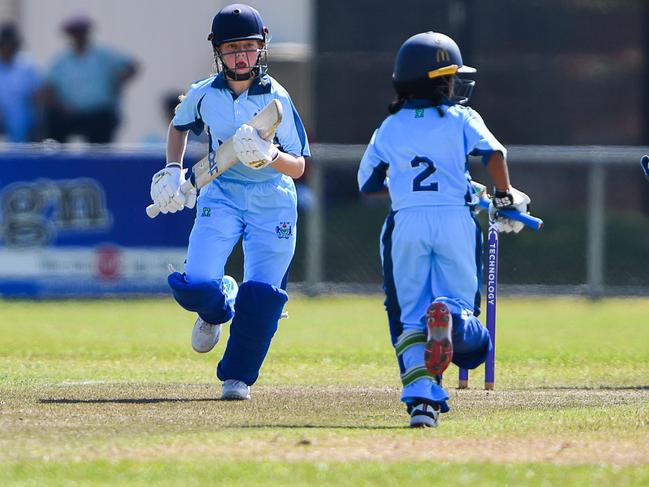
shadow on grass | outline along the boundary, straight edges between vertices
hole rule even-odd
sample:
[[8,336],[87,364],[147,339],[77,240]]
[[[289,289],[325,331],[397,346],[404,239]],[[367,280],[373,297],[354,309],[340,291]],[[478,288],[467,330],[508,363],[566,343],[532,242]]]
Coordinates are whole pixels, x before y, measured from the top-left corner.
[[[182,402],[216,402],[233,403],[233,401],[222,400],[215,398],[124,398],[102,399],[75,399],[62,398],[58,399],[39,399],[38,403],[46,404],[148,404]],[[225,429],[229,430],[244,429],[312,429],[355,430],[406,430],[411,429],[407,426],[362,425],[328,425],[324,424],[320,425],[310,424],[280,424],[265,423],[261,424],[242,424],[220,425],[215,429]]]
[[118,398],[96,399],[75,399],[62,398],[58,399],[39,399],[38,403],[47,404],[128,404],[149,404],[162,403],[185,402],[200,402],[221,401],[217,398]]

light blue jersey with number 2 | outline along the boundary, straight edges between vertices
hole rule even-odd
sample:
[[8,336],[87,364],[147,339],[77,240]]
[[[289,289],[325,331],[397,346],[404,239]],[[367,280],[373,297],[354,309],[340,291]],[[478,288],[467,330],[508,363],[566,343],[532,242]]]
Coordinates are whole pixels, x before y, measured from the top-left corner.
[[471,192],[467,161],[468,154],[488,156],[492,151],[501,151],[506,157],[506,150],[488,130],[479,114],[473,109],[459,105],[441,106],[445,113],[442,118],[435,107],[416,108],[416,102],[411,102],[395,114],[389,116],[374,133],[362,160],[358,174],[359,189],[363,192],[373,192],[381,190],[385,179],[390,194],[393,210],[424,206],[465,206],[470,200]]
[[406,379],[424,367],[424,343],[403,347],[407,336],[426,336],[425,314],[432,301],[441,300],[449,307],[452,315],[453,330],[454,364],[470,369],[483,362],[490,345],[488,335],[479,320],[482,259],[482,236],[480,228],[469,207],[474,204],[467,161],[470,154],[482,155],[485,163],[493,151],[501,151],[506,157],[506,151],[486,127],[478,113],[470,108],[459,105],[430,106],[430,102],[410,100],[396,113],[388,117],[373,135],[360,164],[358,175],[359,190],[365,193],[382,191],[387,185],[392,207],[381,232],[381,252],[386,300],[392,342],[395,347],[403,382],[402,399],[406,404],[413,404],[422,399],[439,404],[445,412],[448,395],[430,375],[411,382]]

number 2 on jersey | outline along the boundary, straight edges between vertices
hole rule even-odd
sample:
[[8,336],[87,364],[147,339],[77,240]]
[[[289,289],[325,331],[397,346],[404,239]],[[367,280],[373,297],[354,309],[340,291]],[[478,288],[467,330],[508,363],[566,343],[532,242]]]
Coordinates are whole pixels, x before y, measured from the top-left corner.
[[438,182],[432,182],[427,184],[423,184],[424,180],[436,172],[436,169],[433,161],[425,157],[417,156],[411,161],[411,166],[414,168],[423,165],[425,166],[423,171],[422,171],[414,178],[412,187],[413,191],[438,191]]

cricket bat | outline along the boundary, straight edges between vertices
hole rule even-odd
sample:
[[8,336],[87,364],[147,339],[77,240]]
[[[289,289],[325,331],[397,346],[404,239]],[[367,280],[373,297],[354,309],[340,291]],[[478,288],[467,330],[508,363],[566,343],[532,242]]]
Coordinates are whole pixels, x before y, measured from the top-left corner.
[[[222,174],[238,162],[231,137],[218,147],[216,151],[203,158],[192,167],[190,176],[181,186],[181,192],[185,194],[192,189],[200,189]],[[283,113],[282,104],[275,98],[247,123],[257,130],[262,138],[270,141],[274,136],[276,130],[282,120]],[[152,204],[145,209],[147,214],[150,218],[154,218],[160,213],[158,205]]]

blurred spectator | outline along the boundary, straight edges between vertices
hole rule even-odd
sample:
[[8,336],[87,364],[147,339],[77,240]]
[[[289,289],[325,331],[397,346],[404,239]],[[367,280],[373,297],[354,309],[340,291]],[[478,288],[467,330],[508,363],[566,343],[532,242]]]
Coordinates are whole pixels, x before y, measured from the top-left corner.
[[88,17],[79,15],[66,20],[62,27],[72,46],[56,57],[48,75],[48,129],[50,137],[61,142],[66,142],[70,135],[80,135],[87,141],[93,143],[106,143],[112,141],[120,120],[119,106],[122,90],[127,81],[133,78],[137,70],[137,63],[128,56],[105,47],[94,45],[90,40],[92,22]]
[[176,92],[169,92],[163,95],[161,100],[162,104],[161,106],[164,117],[165,133],[157,132],[152,132],[145,135],[141,142],[144,143],[166,143],[167,135],[166,129],[175,115],[175,109],[178,105],[180,103],[179,98],[180,91]]
[[[170,91],[164,94],[161,99],[161,108],[164,116],[163,120],[165,127],[164,132],[152,132],[145,135],[140,142],[147,144],[153,144],[166,143],[167,139],[167,128],[171,122],[175,115],[175,111],[181,100],[184,96],[180,90],[176,91]],[[188,143],[196,143],[207,144],[209,141],[209,137],[206,130],[204,131],[198,136],[191,131],[188,132]]]
[[4,134],[7,140],[11,142],[26,142],[34,140],[37,117],[36,100],[42,81],[35,64],[26,54],[19,52],[21,45],[21,38],[16,26],[11,23],[0,25],[0,133]]

